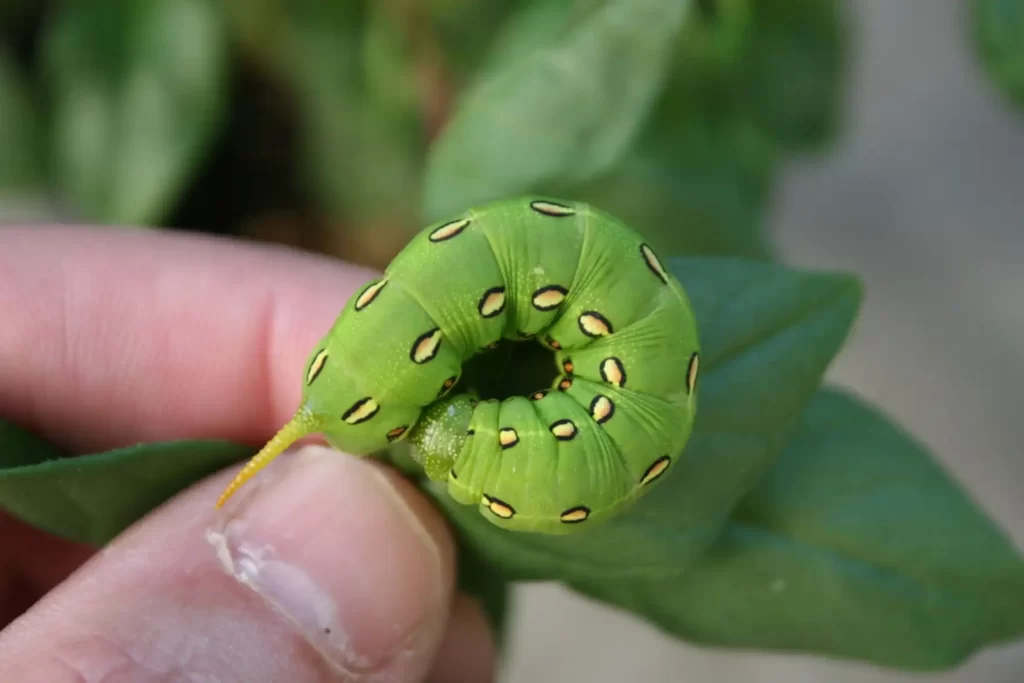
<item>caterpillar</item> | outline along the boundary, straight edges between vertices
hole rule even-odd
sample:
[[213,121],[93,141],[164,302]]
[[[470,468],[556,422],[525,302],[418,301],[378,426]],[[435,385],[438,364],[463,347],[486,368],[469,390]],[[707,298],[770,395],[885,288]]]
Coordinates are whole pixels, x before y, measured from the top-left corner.
[[[310,353],[303,371],[303,395],[295,415],[238,474],[216,503],[219,508],[243,483],[303,435],[321,433],[332,447],[361,457],[382,450],[397,441],[408,439],[427,478],[446,483],[449,495],[461,504],[475,505],[490,522],[510,530],[562,534],[593,526],[627,508],[665,477],[689,438],[695,415],[700,353],[695,317],[685,291],[638,233],[591,205],[541,196],[495,202],[425,228],[395,257],[382,275],[351,296],[330,330]],[[504,344],[531,344],[550,359],[547,382],[522,395],[483,397],[463,380],[468,364]]]

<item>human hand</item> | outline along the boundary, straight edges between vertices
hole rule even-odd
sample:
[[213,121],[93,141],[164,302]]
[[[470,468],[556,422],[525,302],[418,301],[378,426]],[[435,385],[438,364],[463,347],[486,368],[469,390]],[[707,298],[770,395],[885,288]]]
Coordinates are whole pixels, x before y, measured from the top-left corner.
[[[210,477],[154,511],[99,552],[48,536],[0,513],[0,680],[22,683],[192,681],[263,683],[338,681],[490,681],[497,661],[493,636],[478,604],[454,591],[454,544],[443,518],[411,484],[380,465],[312,445],[296,457],[282,458],[219,511],[213,504],[237,468]],[[94,452],[139,442],[187,438],[225,438],[261,446],[290,416],[301,395],[298,372],[312,344],[329,328],[347,299],[373,273],[335,261],[278,248],[185,235],[85,228],[0,228],[0,414],[73,451]]]

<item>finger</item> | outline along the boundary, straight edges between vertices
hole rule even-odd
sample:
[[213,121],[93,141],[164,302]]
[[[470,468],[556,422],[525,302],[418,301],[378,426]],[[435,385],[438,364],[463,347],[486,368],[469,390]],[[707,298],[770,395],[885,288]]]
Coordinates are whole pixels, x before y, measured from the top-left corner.
[[[308,447],[294,457],[277,463],[218,514],[211,510],[208,497],[222,488],[232,473],[221,473],[179,496],[128,531],[0,635],[0,680],[64,682],[113,679],[138,681],[195,680],[244,681],[423,681],[445,636],[453,588],[453,547],[442,518],[410,484],[383,467],[320,447]],[[455,621],[467,644],[485,642],[476,625]],[[453,662],[453,680],[468,680]]]
[[300,397],[299,375],[306,355],[332,323],[353,291],[373,276],[373,272],[319,256],[271,246],[167,232],[143,232],[77,227],[0,228],[0,375],[0,413],[75,451],[97,451],[143,441],[183,438],[225,438],[257,444],[270,436],[290,416]]
[[430,674],[427,679],[428,683],[491,683],[496,676],[497,648],[491,627],[480,605],[472,598],[464,594],[457,594],[454,599],[449,620],[449,625]]
[[82,544],[72,543],[43,532],[0,510],[0,567],[0,629],[4,628],[7,624],[32,605],[37,599],[50,590],[87,559],[94,552],[93,548]]

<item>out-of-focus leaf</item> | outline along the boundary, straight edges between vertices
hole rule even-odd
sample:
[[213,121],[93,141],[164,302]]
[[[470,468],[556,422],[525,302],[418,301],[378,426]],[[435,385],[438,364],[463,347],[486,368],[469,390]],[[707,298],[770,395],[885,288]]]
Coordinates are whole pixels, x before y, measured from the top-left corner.
[[227,41],[220,3],[215,0],[97,0],[86,3],[61,3],[55,9],[42,37],[44,83],[48,92],[52,118],[49,141],[54,181],[85,219],[120,224],[152,224],[160,221],[167,213],[217,135],[227,94]]
[[647,618],[674,635],[703,644],[748,649],[794,651],[866,661],[886,666],[925,670],[952,668],[984,647],[1024,636],[1024,561],[1008,540],[918,442],[863,402],[836,390],[822,390],[807,406],[798,435],[764,479],[740,505],[721,538],[704,557],[675,576],[647,582],[631,581],[576,586]]
[[459,539],[457,577],[458,589],[477,599],[488,618],[499,645],[499,649],[503,649],[511,608],[511,584],[496,567],[481,558],[471,544]]
[[[490,0],[484,3],[477,0],[430,0],[426,3],[429,14],[429,27],[438,46],[445,56],[445,64],[455,80],[460,83],[477,71],[492,49],[495,38],[503,29],[507,20],[523,3],[516,0]],[[560,2],[549,2],[545,0],[545,5],[558,6],[571,4]]]
[[739,83],[742,91],[749,94],[752,110],[765,131],[779,144],[791,152],[808,152],[818,150],[833,137],[839,125],[844,102],[842,95],[847,82],[849,17],[843,0],[757,0],[751,3],[755,25],[744,67],[745,78]]
[[608,0],[590,5],[555,42],[529,50],[516,59],[487,72],[462,98],[454,115],[430,151],[424,193],[424,213],[428,222],[487,201],[532,191],[552,183],[582,183],[609,169],[624,155],[661,90],[689,3],[679,0]]
[[777,265],[729,259],[692,258],[670,260],[671,268],[689,293],[698,323],[703,352],[697,416],[692,437],[670,476],[620,517],[565,537],[510,532],[487,522],[474,506],[462,506],[451,499],[442,483],[423,484],[483,561],[499,568],[509,578],[571,581],[599,587],[623,580],[673,576],[684,570],[718,535],[735,505],[745,496],[785,448],[809,398],[817,391],[824,371],[843,344],[860,304],[860,285],[851,276],[797,271]]
[[688,18],[683,38],[678,45],[679,64],[683,69],[682,77],[696,76],[701,77],[709,71],[727,70],[742,59],[754,29],[754,3],[759,0],[694,0],[693,9]]
[[0,507],[35,527],[69,540],[101,546],[175,494],[204,477],[255,454],[252,448],[222,441],[181,441],[139,445],[92,455],[61,458],[57,449],[11,425],[4,425],[0,433]]
[[[549,0],[527,0],[517,11],[506,19],[481,60],[479,76],[482,82],[490,79],[521,62],[529,59],[530,55],[541,49],[554,49],[562,39],[570,37],[574,24],[586,18],[589,5],[585,2],[553,2]],[[594,0],[601,3],[605,0]]]
[[1009,101],[1019,108],[1024,109],[1024,0],[973,0],[971,6],[971,23],[976,51],[989,77]]
[[294,92],[300,126],[302,164],[310,191],[332,216],[351,226],[388,223],[415,226],[419,203],[420,176],[427,145],[416,59],[408,33],[414,28],[416,15],[406,16],[400,11],[417,12],[416,6],[360,1],[327,4],[318,0],[261,0],[254,11],[247,6],[233,7],[232,19],[248,49],[261,59]]
[[6,51],[0,49],[0,209],[6,202],[29,193],[36,193],[43,183],[38,125],[38,113],[24,76]]
[[763,230],[765,210],[774,184],[777,156],[774,148],[757,127],[747,123],[714,122],[691,116],[688,124],[678,121],[659,139],[656,130],[610,173],[583,187],[566,188],[562,193],[596,204],[615,215],[646,237],[659,252],[668,255],[732,256],[758,260],[770,258],[771,252]]
[[760,260],[771,256],[764,230],[765,215],[780,158],[775,141],[766,135],[750,110],[739,82],[754,30],[750,0],[717,0],[692,3],[681,39],[675,44],[671,74],[628,154],[609,173],[581,186],[557,186],[551,192],[590,201],[613,213],[643,234],[663,254],[735,256]]

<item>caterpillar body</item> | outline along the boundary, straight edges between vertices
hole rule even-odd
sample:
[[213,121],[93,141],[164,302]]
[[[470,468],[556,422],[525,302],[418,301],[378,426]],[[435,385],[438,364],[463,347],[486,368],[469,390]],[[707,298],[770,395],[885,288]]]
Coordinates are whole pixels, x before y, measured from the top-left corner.
[[[686,293],[639,234],[594,206],[542,197],[495,202],[423,229],[395,258],[380,278],[352,295],[331,329],[310,353],[303,374],[303,399],[293,419],[247,464],[217,502],[219,506],[252,475],[301,436],[320,432],[333,447],[359,456],[374,453],[401,439],[410,439],[428,478],[446,482],[449,494],[461,504],[476,505],[488,520],[507,529],[558,534],[585,529],[622,511],[664,477],[689,438],[695,414],[700,352],[696,322]],[[466,362],[505,340],[541,344],[552,355],[555,379],[527,395],[485,400],[473,393],[456,391]]]

